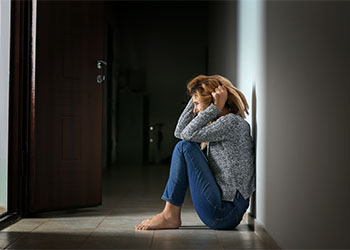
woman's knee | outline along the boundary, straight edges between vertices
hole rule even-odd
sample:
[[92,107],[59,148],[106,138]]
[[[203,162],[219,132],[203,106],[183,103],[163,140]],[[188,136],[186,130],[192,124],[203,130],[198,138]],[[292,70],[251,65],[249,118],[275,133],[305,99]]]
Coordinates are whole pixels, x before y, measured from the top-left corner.
[[191,148],[198,147],[197,143],[195,142],[188,141],[184,140],[182,140],[178,142],[175,147],[176,148],[182,151],[183,151],[187,150]]

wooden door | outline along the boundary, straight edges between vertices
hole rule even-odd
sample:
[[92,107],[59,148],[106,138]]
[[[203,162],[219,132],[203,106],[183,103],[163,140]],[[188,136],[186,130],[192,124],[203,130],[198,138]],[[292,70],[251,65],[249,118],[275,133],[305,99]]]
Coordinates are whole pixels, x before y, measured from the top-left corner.
[[32,157],[29,168],[29,202],[28,207],[29,213],[102,205],[101,171],[102,165],[102,95],[103,82],[98,84],[95,78],[104,71],[97,68],[97,60],[103,60],[104,30],[104,6],[103,1],[38,1],[37,10],[37,30],[35,80],[34,106],[34,118],[31,124],[32,132],[31,145]]

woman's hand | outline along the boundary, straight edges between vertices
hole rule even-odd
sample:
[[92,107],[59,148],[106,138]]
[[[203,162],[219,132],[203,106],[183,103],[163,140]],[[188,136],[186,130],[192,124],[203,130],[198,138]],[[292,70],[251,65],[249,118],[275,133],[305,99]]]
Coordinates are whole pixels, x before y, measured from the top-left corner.
[[220,85],[218,88],[217,88],[211,93],[213,97],[214,101],[214,105],[218,107],[221,110],[223,110],[224,107],[228,97],[228,93],[226,87]]

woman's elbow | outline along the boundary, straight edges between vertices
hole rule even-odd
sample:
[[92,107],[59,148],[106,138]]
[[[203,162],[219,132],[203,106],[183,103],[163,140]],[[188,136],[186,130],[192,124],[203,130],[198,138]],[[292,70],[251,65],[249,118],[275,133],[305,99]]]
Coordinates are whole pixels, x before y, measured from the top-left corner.
[[182,139],[181,134],[179,131],[175,131],[174,134],[175,137],[179,139]]
[[179,139],[188,141],[192,141],[194,136],[192,135],[194,134],[190,133],[184,129],[185,130],[180,131],[182,132],[176,131],[174,132],[174,136]]
[[180,135],[180,139],[188,141],[192,141],[193,137],[193,136],[187,133],[183,133],[185,132],[183,130],[182,133]]

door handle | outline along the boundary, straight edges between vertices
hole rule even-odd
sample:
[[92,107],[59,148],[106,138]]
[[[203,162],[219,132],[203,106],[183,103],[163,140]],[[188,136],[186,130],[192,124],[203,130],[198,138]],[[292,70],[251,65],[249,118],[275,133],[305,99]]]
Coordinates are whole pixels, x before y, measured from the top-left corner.
[[97,79],[96,80],[98,84],[102,84],[105,80],[106,78],[105,74],[107,66],[107,62],[106,62],[102,60],[97,60],[97,69],[101,69],[103,70],[102,74],[97,75]]

